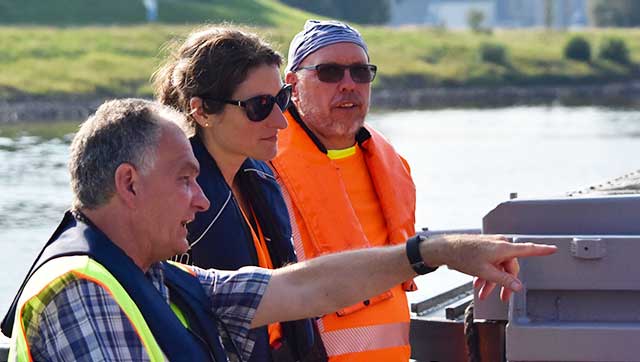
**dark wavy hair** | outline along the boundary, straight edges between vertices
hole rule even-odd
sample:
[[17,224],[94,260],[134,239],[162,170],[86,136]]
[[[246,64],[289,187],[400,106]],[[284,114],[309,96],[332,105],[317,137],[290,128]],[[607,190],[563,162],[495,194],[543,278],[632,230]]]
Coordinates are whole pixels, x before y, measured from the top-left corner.
[[159,68],[153,75],[154,92],[157,100],[163,104],[171,106],[187,115],[190,128],[198,133],[197,123],[189,116],[190,110],[189,102],[192,97],[202,97],[204,101],[204,111],[210,114],[220,113],[224,107],[223,103],[212,101],[207,99],[229,99],[239,84],[245,80],[250,70],[258,66],[265,65],[281,66],[283,57],[269,45],[255,34],[227,25],[215,25],[196,30],[189,34],[182,45],[173,50],[166,63]]

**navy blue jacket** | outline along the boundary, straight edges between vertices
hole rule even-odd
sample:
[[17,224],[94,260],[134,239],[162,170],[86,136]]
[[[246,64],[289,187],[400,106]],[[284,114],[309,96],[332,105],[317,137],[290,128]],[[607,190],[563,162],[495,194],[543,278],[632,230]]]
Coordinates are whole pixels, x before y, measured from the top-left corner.
[[165,282],[170,291],[170,298],[184,313],[189,322],[189,331],[185,328],[139,267],[118,247],[104,234],[87,220],[80,221],[68,211],[59,226],[40,253],[30,270],[2,323],[2,330],[5,335],[11,336],[18,300],[31,275],[43,264],[57,257],[76,255],[87,255],[101,264],[117,279],[138,307],[161,349],[170,361],[227,361],[226,353],[220,341],[215,317],[210,307],[210,301],[197,279],[189,274],[168,263],[164,262]]
[[[251,232],[229,187],[215,161],[210,155],[198,136],[190,138],[193,151],[200,164],[200,172],[197,181],[212,204],[209,209],[196,215],[195,220],[188,225],[189,240],[192,245],[190,252],[177,260],[201,267],[231,270],[250,265],[258,266],[258,260]],[[297,262],[292,243],[292,233],[288,211],[279,186],[271,170],[266,163],[248,158],[242,165],[236,177],[242,193],[251,205],[265,238],[270,257],[275,268]],[[300,360],[314,344],[313,321],[307,319],[299,321],[281,323],[285,341],[292,350],[295,360]],[[269,342],[267,328],[263,327],[259,329],[255,347],[250,361],[271,361]]]

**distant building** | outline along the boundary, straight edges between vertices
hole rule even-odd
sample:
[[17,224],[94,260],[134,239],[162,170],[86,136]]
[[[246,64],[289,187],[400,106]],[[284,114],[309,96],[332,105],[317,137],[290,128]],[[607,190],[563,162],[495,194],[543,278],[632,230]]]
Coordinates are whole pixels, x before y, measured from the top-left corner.
[[[588,25],[588,7],[587,0],[553,0],[549,1],[541,0],[496,0],[496,27],[544,27],[548,25],[554,28],[584,27]],[[546,9],[547,4],[551,7]]]
[[442,26],[449,28],[468,28],[468,14],[472,11],[480,11],[484,16],[484,27],[543,27],[548,25],[555,28],[582,27],[588,25],[587,6],[587,0],[443,0],[391,0],[391,15],[390,26],[413,25]]
[[391,0],[391,15],[390,25],[394,26],[407,25],[443,26],[449,28],[467,28],[467,16],[472,11],[480,11],[484,16],[484,21],[482,25],[490,27],[494,25],[495,5],[495,0],[405,0]]
[[158,5],[157,0],[143,0],[143,4],[146,10],[146,17],[148,22],[153,22],[157,21],[158,15]]

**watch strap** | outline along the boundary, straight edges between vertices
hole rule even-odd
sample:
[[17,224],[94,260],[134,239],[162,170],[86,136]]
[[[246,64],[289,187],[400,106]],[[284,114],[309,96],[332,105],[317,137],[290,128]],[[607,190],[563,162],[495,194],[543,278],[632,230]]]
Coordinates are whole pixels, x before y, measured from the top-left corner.
[[426,264],[425,263],[420,253],[420,243],[428,238],[427,237],[419,234],[414,236],[407,240],[406,245],[406,251],[407,257],[411,266],[415,272],[419,275],[423,275],[434,271],[438,269],[438,267],[431,267]]

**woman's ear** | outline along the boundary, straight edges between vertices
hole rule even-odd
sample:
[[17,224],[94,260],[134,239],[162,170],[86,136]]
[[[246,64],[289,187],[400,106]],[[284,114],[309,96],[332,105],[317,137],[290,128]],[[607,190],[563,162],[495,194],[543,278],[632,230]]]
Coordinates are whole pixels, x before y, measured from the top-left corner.
[[205,128],[209,127],[210,119],[209,121],[209,116],[204,110],[204,103],[201,97],[192,97],[189,102],[190,109],[189,113],[193,119],[197,122],[200,127]]

